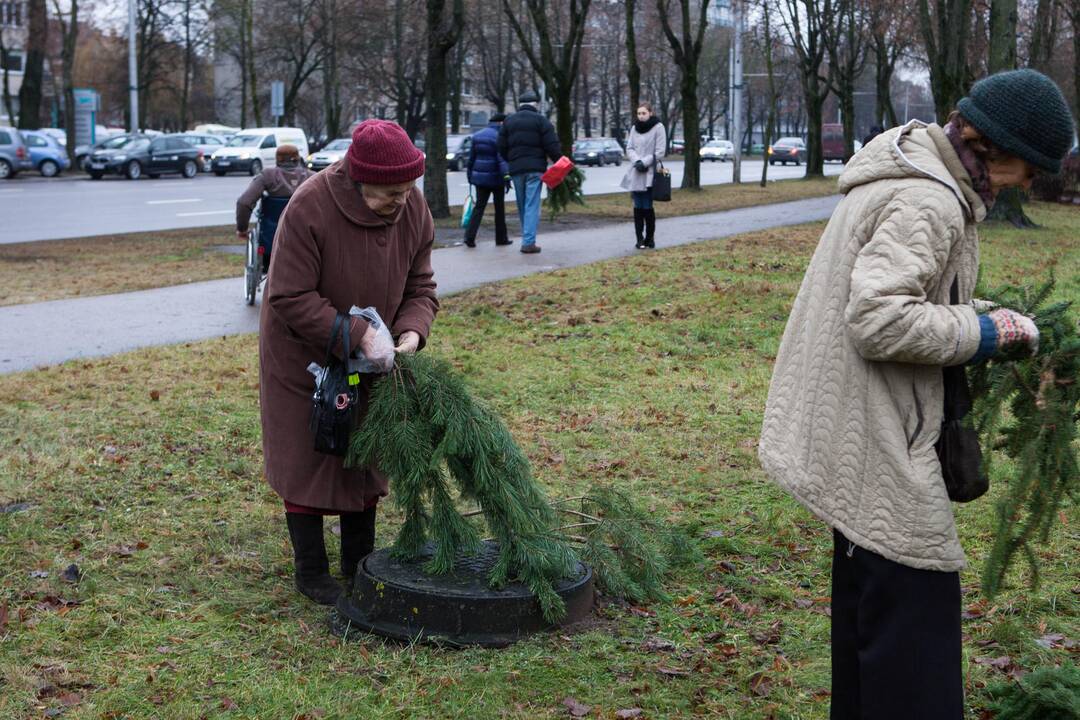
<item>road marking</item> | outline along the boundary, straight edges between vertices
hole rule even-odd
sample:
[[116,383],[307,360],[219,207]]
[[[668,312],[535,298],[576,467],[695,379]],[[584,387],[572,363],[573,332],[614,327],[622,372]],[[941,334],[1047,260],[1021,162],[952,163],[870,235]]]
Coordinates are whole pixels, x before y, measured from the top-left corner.
[[232,214],[234,210],[217,210],[215,211],[189,212],[187,213],[177,213],[176,217],[189,217],[222,214]]
[[151,205],[176,204],[179,203],[187,203],[202,202],[198,197],[193,199],[184,199],[162,200],[154,200],[146,201],[146,204]]

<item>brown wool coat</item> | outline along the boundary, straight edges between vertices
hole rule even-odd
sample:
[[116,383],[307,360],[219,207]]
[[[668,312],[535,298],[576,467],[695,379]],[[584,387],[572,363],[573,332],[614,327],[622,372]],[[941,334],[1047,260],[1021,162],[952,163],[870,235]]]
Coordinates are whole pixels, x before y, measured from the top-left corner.
[[[324,364],[326,347],[336,312],[347,312],[351,306],[374,306],[396,337],[408,329],[419,333],[422,347],[439,306],[430,258],[435,229],[423,193],[415,187],[402,210],[388,219],[376,215],[366,206],[356,185],[349,179],[344,163],[339,161],[299,187],[285,210],[277,230],[260,319],[260,396],[265,473],[270,486],[283,498],[294,504],[340,511],[362,511],[387,494],[387,479],[374,468],[344,469],[343,458],[315,452],[309,426],[315,378],[306,369],[310,362]],[[355,350],[368,323],[352,317],[349,342]],[[360,417],[365,410],[372,376],[362,375]]]

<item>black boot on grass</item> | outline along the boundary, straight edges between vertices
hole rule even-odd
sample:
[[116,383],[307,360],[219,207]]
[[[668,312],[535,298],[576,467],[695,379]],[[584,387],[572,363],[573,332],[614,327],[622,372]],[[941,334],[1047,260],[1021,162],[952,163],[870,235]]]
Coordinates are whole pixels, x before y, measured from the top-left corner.
[[645,246],[644,232],[645,222],[645,211],[638,208],[634,208],[634,219],[636,239],[635,249],[643,249]]
[[655,249],[655,227],[656,221],[655,210],[651,208],[643,211],[645,224],[645,234],[644,247],[650,249]]
[[341,513],[340,519],[341,533],[341,571],[346,583],[346,592],[351,591],[352,584],[360,562],[374,550],[375,540],[375,530],[376,506],[362,512]]
[[287,512],[286,519],[294,552],[295,572],[295,582],[297,590],[315,602],[324,605],[334,604],[342,591],[341,585],[330,575],[323,534],[322,516]]

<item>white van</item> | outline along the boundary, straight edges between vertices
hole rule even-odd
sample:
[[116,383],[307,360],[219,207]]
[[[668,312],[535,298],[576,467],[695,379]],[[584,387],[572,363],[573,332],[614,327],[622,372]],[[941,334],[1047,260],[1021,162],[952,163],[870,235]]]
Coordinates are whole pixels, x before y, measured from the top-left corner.
[[214,152],[211,158],[211,169],[219,178],[229,172],[243,171],[255,177],[264,167],[273,167],[276,163],[275,157],[276,149],[279,145],[290,144],[297,147],[302,159],[308,154],[308,145],[306,136],[303,130],[297,128],[281,127],[265,127],[241,130],[230,138],[226,146]]

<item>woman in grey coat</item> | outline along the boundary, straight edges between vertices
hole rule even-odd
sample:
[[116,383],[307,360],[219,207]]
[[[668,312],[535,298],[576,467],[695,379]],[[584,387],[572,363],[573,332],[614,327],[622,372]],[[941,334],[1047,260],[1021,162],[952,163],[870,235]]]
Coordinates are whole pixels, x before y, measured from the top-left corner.
[[620,186],[630,191],[633,206],[637,249],[655,248],[655,213],[653,209],[652,188],[656,164],[665,154],[667,138],[665,128],[654,115],[650,104],[642,102],[636,110],[637,119],[628,137],[627,152],[631,164]]

